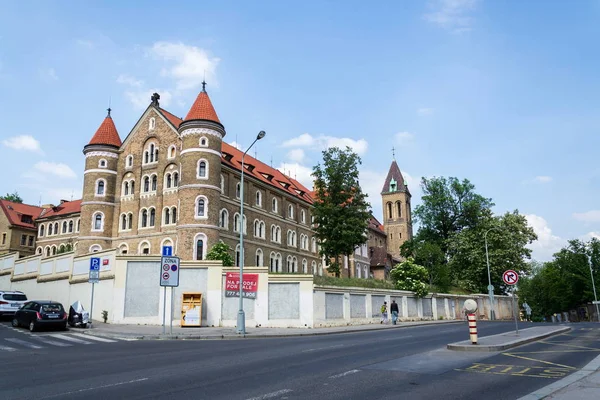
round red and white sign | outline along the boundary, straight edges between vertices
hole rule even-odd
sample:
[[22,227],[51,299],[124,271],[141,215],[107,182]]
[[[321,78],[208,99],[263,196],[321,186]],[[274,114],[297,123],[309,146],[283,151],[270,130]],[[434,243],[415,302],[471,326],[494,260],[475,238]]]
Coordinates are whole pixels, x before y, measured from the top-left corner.
[[169,280],[170,276],[168,272],[164,272],[162,276],[163,280]]
[[163,266],[163,270],[166,271],[168,271],[170,268],[168,264],[164,264]]
[[519,278],[518,273],[513,270],[508,270],[503,273],[503,281],[508,285],[515,285],[518,281]]

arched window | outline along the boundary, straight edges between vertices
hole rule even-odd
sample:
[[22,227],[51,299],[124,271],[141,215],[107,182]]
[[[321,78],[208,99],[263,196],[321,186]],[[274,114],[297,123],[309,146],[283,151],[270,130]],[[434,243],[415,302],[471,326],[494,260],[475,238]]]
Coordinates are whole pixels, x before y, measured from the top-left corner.
[[43,253],[43,249],[40,247],[39,246],[36,250],[36,254],[38,254],[38,255]]
[[390,202],[388,202],[387,205],[388,219],[392,219],[393,218],[392,211],[392,203]]
[[119,251],[121,255],[125,255],[128,254],[128,245],[126,243],[122,243],[119,247]]
[[126,181],[124,183],[124,189],[123,191],[125,196],[129,195],[129,183],[130,182]]
[[48,236],[53,235],[53,224],[49,224],[48,231],[48,235],[50,235]]
[[60,244],[59,249],[58,247],[58,252],[61,254],[65,252],[66,248],[64,244]]
[[156,126],[156,123],[155,118],[150,118],[149,123],[149,128],[150,130],[154,130]]
[[262,205],[262,193],[259,191],[257,191],[256,194],[256,206],[261,207]]
[[148,241],[144,241],[140,243],[139,248],[139,253],[145,255],[146,255],[150,254],[151,246],[150,248],[150,244]]
[[55,222],[54,225],[54,233],[55,235],[59,234],[59,226],[58,222]]
[[208,139],[205,137],[201,137],[199,141],[199,145],[202,147],[208,147]]
[[149,192],[150,190],[150,178],[147,176],[145,176],[144,179],[144,184],[143,182],[144,188],[144,192]]
[[396,202],[397,213],[397,217],[400,218],[402,217],[401,204],[401,202],[399,201]]
[[40,225],[39,234],[40,237],[43,237],[44,235],[45,229],[45,225]]
[[177,221],[177,209],[176,207],[172,207],[171,212],[171,216],[172,224],[175,224]]
[[147,149],[144,153],[144,164],[150,163],[149,162],[149,152]]
[[173,175],[173,187],[178,187],[179,179],[178,172],[174,172]]
[[126,159],[126,167],[130,167],[129,168],[133,166],[133,155],[128,155]]
[[[240,215],[239,213],[235,213],[234,216],[234,232],[240,232]],[[247,233],[246,224],[246,217],[244,214],[243,221],[243,233],[245,234]]]
[[200,179],[206,179],[208,176],[208,162],[205,160],[199,160],[198,163],[197,177]]
[[277,261],[276,254],[273,252],[271,252],[270,255],[270,272],[277,272],[277,267],[276,263]]
[[258,267],[262,267],[263,265],[263,253],[261,249],[260,248],[256,250],[256,266]]
[[126,214],[122,214],[121,219],[121,228],[122,230],[126,230],[127,228],[127,216]]
[[200,196],[196,198],[196,218],[207,218],[208,200],[205,196]]
[[293,205],[290,204],[288,207],[288,218],[292,219],[293,217],[294,219],[294,209]]
[[93,217],[93,230],[95,231],[99,231],[103,230],[104,216],[101,212],[96,212]]
[[206,234],[200,233],[195,236],[194,241],[194,259],[197,260],[204,260],[206,257],[206,251],[208,247]]
[[157,189],[157,175],[152,175],[152,191],[156,191]]
[[219,216],[219,227],[224,229],[228,229],[228,212],[226,209],[222,209]]
[[105,181],[101,179],[97,181],[96,186],[96,195],[99,196],[103,196],[105,193]]
[[171,215],[169,207],[164,210],[164,223],[165,225],[169,225],[171,222]]
[[308,272],[308,263],[306,259],[303,259],[302,262],[302,272],[303,274],[307,274]]
[[48,245],[47,247],[46,245],[45,252],[46,257],[49,257],[51,253],[51,249]]
[[128,229],[132,229],[133,221],[133,215],[134,214],[130,213],[128,215],[128,220],[127,227]]
[[154,208],[151,208],[150,211],[150,221],[149,226],[153,227],[154,225],[155,227],[155,220],[156,212]]
[[172,184],[172,177],[170,173],[168,173],[165,180],[166,182],[165,184],[166,188],[171,188]]
[[236,185],[236,198],[240,199],[240,191],[241,189],[239,181]]
[[221,174],[220,178],[220,182],[221,194],[224,194],[224,190],[225,184],[224,176]]
[[316,239],[314,236],[311,240],[311,242],[312,252],[315,253],[317,252],[317,244]]
[[168,154],[168,158],[171,159],[175,157],[176,153],[176,146],[173,145],[169,147]]
[[141,223],[141,227],[147,227],[148,221],[148,211],[145,209],[143,209],[142,212]]
[[301,223],[306,223],[306,214],[304,209],[302,209],[301,212]]
[[297,273],[298,271],[298,262],[296,257],[294,256],[292,259],[292,272]]
[[80,219],[78,219],[77,222],[77,227],[76,231],[79,232],[80,230]]
[[107,161],[104,159],[100,159],[98,164],[99,168],[106,168],[107,166]]
[[155,148],[154,144],[151,144],[149,148],[150,157],[150,161],[151,163],[155,161],[154,156]]
[[65,220],[62,225],[62,232],[63,234],[67,233],[67,223]]
[[272,212],[275,212],[275,214],[278,210],[278,202],[276,198],[273,198],[272,201]]
[[90,253],[94,253],[98,252],[102,250],[102,247],[96,243],[89,248]]
[[312,274],[315,275],[317,274],[317,265],[315,261],[312,261],[311,266]]

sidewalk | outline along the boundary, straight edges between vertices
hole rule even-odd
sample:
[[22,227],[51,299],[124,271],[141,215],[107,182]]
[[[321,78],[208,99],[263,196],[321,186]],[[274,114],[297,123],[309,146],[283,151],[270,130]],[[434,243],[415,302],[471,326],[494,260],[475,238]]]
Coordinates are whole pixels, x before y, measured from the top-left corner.
[[474,352],[492,352],[501,351],[535,341],[551,336],[570,331],[572,327],[564,326],[539,326],[520,330],[518,335],[513,331],[491,336],[479,337],[475,345],[469,340],[448,344],[447,347],[450,350]]
[[323,335],[390,329],[397,329],[407,327],[429,325],[439,325],[457,323],[465,324],[465,321],[445,320],[435,321],[400,322],[396,325],[388,324],[384,325],[375,324],[320,328],[265,328],[247,327],[245,335],[237,334],[235,327],[218,327],[184,328],[174,325],[172,331],[174,335],[169,335],[170,329],[166,325],[166,334],[163,334],[163,326],[144,325],[106,324],[94,321],[92,329],[81,330],[81,332],[90,335],[129,340],[136,339],[143,339],[147,340],[158,339],[170,340],[179,339],[231,339],[252,338],[287,337]]

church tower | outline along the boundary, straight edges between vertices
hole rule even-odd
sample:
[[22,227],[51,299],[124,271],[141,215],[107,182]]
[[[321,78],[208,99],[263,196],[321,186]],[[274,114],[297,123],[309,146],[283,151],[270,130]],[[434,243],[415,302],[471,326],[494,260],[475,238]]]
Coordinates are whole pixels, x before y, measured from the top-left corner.
[[400,170],[395,160],[393,160],[381,192],[383,209],[383,213],[384,229],[387,236],[387,252],[395,258],[400,258],[400,246],[406,241],[412,239],[411,202],[411,195]]
[[181,176],[179,188],[180,211],[177,226],[178,243],[177,248],[177,255],[183,259],[205,259],[208,249],[218,242],[220,236],[218,223],[219,219],[221,187],[221,152],[222,140],[226,133],[217,115],[205,88],[206,83],[202,82],[203,87],[178,130],[182,143],[180,155],[181,163]]
[[112,109],[108,108],[108,114],[88,144],[84,147],[85,163],[83,194],[81,206],[81,211],[79,241],[77,245],[77,254],[84,254],[112,248],[112,234],[115,205],[115,199],[119,150],[122,143],[110,113]]

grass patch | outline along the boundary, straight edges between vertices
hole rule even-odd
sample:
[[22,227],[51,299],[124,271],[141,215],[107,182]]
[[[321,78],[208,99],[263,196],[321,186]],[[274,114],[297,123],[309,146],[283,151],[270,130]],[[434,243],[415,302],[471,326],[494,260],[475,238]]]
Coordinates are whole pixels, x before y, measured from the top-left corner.
[[339,278],[327,276],[314,276],[314,284],[317,285],[328,286],[351,287],[378,288],[376,289],[395,289],[394,285],[391,282],[387,281],[372,279],[346,278]]
[[453,294],[458,295],[469,295],[473,293],[473,292],[464,289],[456,286],[452,286],[449,290],[441,290],[437,287],[434,285],[430,285],[432,286],[428,286],[428,292],[431,293]]

